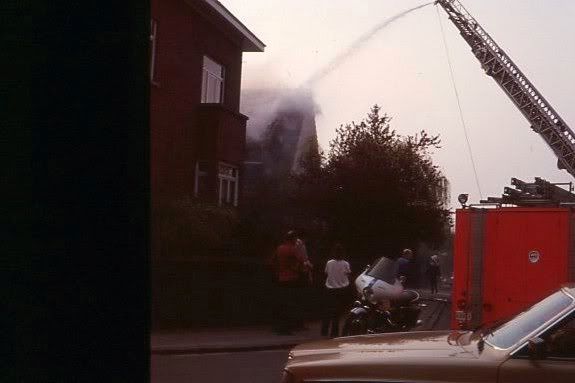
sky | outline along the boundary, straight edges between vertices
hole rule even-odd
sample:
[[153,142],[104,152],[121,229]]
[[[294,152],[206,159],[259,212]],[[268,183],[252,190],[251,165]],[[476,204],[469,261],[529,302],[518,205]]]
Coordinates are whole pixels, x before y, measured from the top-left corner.
[[[440,134],[443,146],[431,155],[451,183],[452,207],[457,207],[457,194],[468,192],[471,204],[489,196],[500,196],[513,176],[528,182],[539,176],[552,182],[574,182],[572,175],[556,168],[556,157],[494,81],[484,73],[475,57],[441,8],[430,5],[397,20],[374,35],[333,71],[314,84],[311,90],[320,110],[316,120],[320,146],[327,149],[337,127],[343,124],[364,119],[372,105],[377,104],[392,118],[391,127],[401,134],[413,134],[423,129],[432,134]],[[219,0],[267,45],[264,53],[243,53],[243,88],[297,88],[346,49],[361,36],[402,11],[429,2],[420,0]],[[466,8],[525,74],[571,128],[575,130],[575,73],[572,69],[575,62],[575,35],[572,31],[572,22],[575,18],[575,0],[460,0]],[[443,27],[479,182],[477,186],[452,83],[439,20]]]

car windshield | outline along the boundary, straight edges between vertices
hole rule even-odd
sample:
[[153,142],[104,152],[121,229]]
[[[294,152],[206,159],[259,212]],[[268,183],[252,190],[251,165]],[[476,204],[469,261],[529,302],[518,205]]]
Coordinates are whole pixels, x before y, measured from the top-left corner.
[[573,301],[571,297],[561,291],[551,295],[515,317],[509,321],[493,330],[485,337],[485,341],[489,344],[498,348],[507,349],[518,343],[534,332],[539,327],[567,309]]
[[384,257],[382,257],[371,267],[370,267],[366,273],[367,275],[377,279],[385,281],[386,283],[393,284],[395,283],[397,268],[396,261],[392,259]]

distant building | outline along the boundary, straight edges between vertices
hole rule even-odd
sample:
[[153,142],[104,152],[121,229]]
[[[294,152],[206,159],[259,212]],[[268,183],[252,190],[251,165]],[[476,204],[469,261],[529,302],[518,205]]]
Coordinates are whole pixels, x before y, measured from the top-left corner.
[[150,65],[151,94],[150,103],[151,143],[151,192],[153,205],[165,200],[187,199],[195,197],[223,205],[237,206],[239,202],[239,186],[242,181],[242,167],[245,157],[246,116],[239,113],[242,58],[242,52],[262,52],[265,45],[217,0],[151,0],[151,38]]

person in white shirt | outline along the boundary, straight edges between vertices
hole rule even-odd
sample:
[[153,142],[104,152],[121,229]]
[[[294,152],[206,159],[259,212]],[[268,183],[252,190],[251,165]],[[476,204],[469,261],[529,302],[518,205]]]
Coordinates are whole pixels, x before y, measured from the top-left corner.
[[326,290],[326,308],[324,313],[324,317],[322,321],[321,336],[328,336],[328,330],[331,337],[337,337],[339,334],[339,318],[341,309],[345,302],[349,285],[349,276],[351,273],[350,265],[344,258],[344,250],[342,244],[337,244],[333,247],[332,254],[332,258],[326,263],[325,270],[327,276],[325,284]]

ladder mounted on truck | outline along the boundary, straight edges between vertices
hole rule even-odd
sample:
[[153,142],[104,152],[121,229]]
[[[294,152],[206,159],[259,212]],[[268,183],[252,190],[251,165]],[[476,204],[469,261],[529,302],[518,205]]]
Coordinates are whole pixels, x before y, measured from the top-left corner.
[[557,166],[568,171],[575,178],[575,134],[565,122],[505,52],[498,45],[475,19],[469,13],[458,0],[437,0],[434,4],[439,4],[447,13],[450,20],[457,27],[465,41],[469,44],[474,54],[487,74],[493,78],[531,124],[531,128],[541,136],[553,151],[558,159]]
[[[505,187],[504,192],[501,197],[489,197],[485,200],[481,200],[479,204],[513,205],[521,207],[544,206],[570,206],[575,205],[575,194],[572,193],[573,189],[573,183],[551,183],[537,176],[534,183],[525,182],[516,178],[511,178],[511,184],[516,188]],[[569,190],[564,189],[560,186],[568,186]]]

